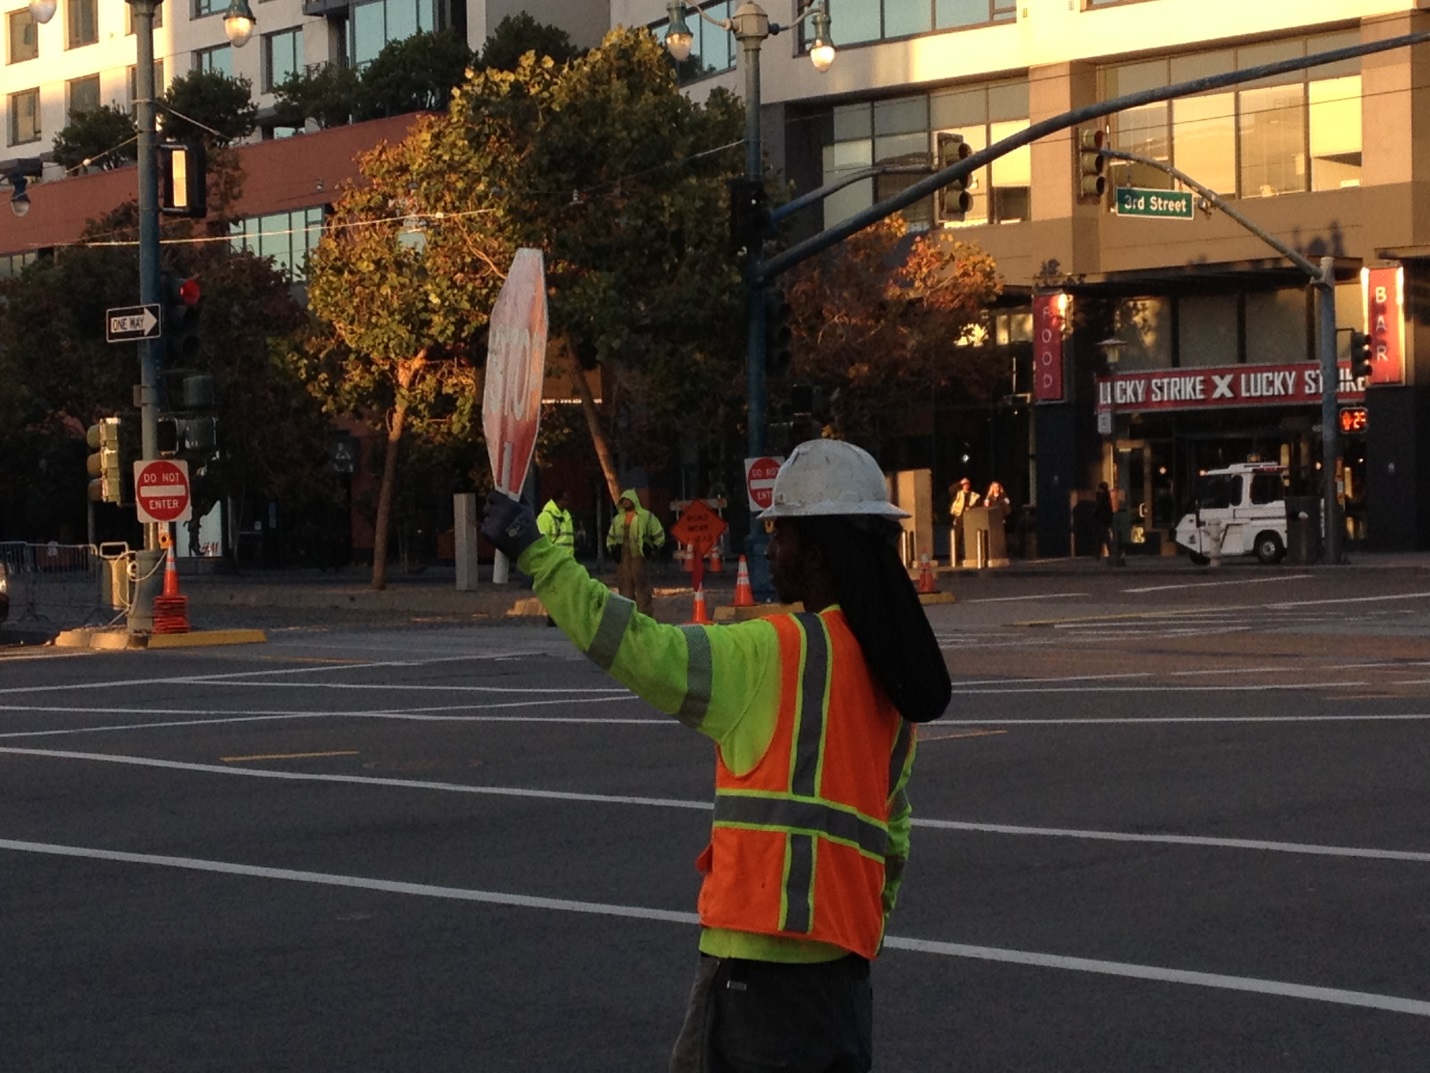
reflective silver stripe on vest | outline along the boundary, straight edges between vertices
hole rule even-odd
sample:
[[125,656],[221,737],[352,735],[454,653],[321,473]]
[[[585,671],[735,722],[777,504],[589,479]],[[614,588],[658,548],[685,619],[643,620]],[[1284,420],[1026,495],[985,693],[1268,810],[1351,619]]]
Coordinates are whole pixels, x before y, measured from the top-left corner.
[[614,662],[627,628],[636,610],[634,602],[626,598],[613,594],[608,597],[598,628],[585,654],[603,670],[608,671]]
[[888,848],[887,826],[859,814],[818,801],[775,795],[719,792],[715,798],[714,825],[764,828],[778,831],[816,833],[853,846],[870,857],[882,858]]
[[898,786],[899,780],[907,761],[913,740],[913,724],[907,720],[900,718],[900,725],[898,734],[892,751],[889,772],[888,795],[892,795]]
[[693,729],[699,729],[707,712],[712,687],[713,665],[709,637],[704,626],[689,625],[681,628],[686,640],[687,650],[687,675],[686,692],[676,716],[680,722]]
[[799,720],[794,745],[790,789],[796,795],[811,797],[818,795],[818,778],[824,734],[829,666],[829,649],[823,623],[817,614],[801,613],[793,616],[805,639],[804,665],[800,686]]
[[792,834],[787,837],[785,869],[786,873],[785,890],[781,915],[780,930],[807,934],[813,930],[813,884],[816,849],[815,837],[803,834]]

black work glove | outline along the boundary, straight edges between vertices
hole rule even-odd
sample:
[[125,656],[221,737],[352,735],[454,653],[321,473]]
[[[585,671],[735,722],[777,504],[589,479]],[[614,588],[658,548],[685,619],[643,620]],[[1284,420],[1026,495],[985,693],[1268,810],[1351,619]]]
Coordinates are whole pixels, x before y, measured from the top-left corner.
[[528,504],[514,500],[499,491],[491,491],[486,500],[481,528],[483,535],[498,549],[514,562],[526,548],[536,541],[541,534],[536,524],[535,516]]

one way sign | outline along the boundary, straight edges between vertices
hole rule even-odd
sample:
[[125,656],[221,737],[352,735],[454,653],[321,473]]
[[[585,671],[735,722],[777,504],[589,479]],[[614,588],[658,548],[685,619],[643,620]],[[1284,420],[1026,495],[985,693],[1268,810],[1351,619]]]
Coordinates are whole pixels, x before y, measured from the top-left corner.
[[160,305],[156,304],[146,304],[137,306],[109,308],[106,315],[107,339],[109,343],[125,342],[155,338],[161,335]]

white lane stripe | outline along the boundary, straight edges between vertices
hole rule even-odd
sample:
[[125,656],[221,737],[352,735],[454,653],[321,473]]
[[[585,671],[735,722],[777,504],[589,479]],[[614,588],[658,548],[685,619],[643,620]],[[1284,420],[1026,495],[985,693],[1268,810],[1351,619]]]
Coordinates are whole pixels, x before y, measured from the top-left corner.
[[1074,598],[1086,598],[1092,594],[1085,592],[1063,592],[1061,593],[1050,593],[1005,597],[972,599],[964,602],[971,604],[986,604]]
[[[56,759],[68,759],[214,774],[302,782],[335,783],[482,795],[586,802],[713,811],[710,801],[585,793],[324,773],[311,773],[165,760],[155,758],[72,751],[0,747],[0,754]],[[912,825],[937,830],[1092,840],[1199,846],[1312,855],[1430,863],[1430,853],[1227,838],[1015,826],[944,820],[915,816]]]
[[[1179,684],[1174,688],[1176,693],[1210,692],[1254,692],[1299,691],[1322,689],[1342,689],[1350,687],[1365,687],[1371,683],[1354,680],[1335,680],[1318,682],[1209,685],[1197,684]],[[977,683],[958,683],[995,685],[1000,693],[1053,693],[1086,694],[1087,688],[1046,687],[1032,684],[1020,684],[1018,679]],[[1130,686],[1099,685],[1098,693],[1144,693],[1154,687],[1148,684]],[[1089,684],[1111,680],[1112,675],[1086,679]],[[1150,675],[1128,675],[1123,677],[1146,678]],[[1387,686],[1392,683],[1376,683]]]
[[1178,590],[1193,590],[1212,587],[1231,586],[1241,587],[1254,584],[1274,583],[1307,579],[1313,576],[1308,574],[1240,579],[1225,581],[1167,584],[1122,589],[1126,593],[1145,593]]
[[1255,724],[1264,723],[1376,722],[1417,721],[1430,720],[1430,713],[1406,713],[1402,714],[1343,714],[1321,715],[1254,716],[1248,717],[1232,716],[1142,717],[1125,718],[1106,717],[1023,719],[940,719],[940,725],[989,726],[1100,725],[1212,724],[1235,723]]
[[[524,908],[693,925],[699,923],[696,914],[651,908],[534,896],[171,856],[146,854],[0,839],[0,850],[154,866],[247,877]],[[1261,979],[895,936],[886,936],[884,947],[921,953],[1198,986],[1346,1005],[1430,1017],[1430,1002],[1394,996]]]
[[[0,754],[111,763],[153,768],[297,782],[356,784],[480,795],[648,806],[706,811],[713,811],[713,804],[706,801],[599,794],[453,783],[324,773],[310,773],[164,760],[156,758],[55,750],[35,750],[0,746]],[[681,725],[673,719],[671,725]]]
[[379,683],[303,682],[228,681],[222,682],[197,681],[197,684],[239,689],[303,689],[369,691],[375,690],[397,692],[428,691],[490,693],[505,694],[612,695],[617,694],[631,696],[631,691],[623,687],[522,687],[415,683],[409,684]]
[[1163,834],[1147,834],[1077,829],[1029,827],[941,820],[929,818],[913,818],[914,826],[967,832],[1102,841],[1190,846],[1350,858],[1430,863],[1430,852],[1388,850],[1308,844],[1263,840]]
[[1373,993],[1305,985],[1288,982],[1091,959],[892,936],[887,936],[884,947],[914,952],[1130,978],[1324,1002],[1430,1017],[1430,1002]]
[[179,675],[149,678],[111,680],[95,682],[61,683],[0,688],[0,695],[45,691],[54,692],[69,690],[125,689],[143,685],[177,685],[216,684],[235,679],[343,671],[365,670],[395,667],[417,667],[450,662],[496,662],[515,656],[529,656],[545,654],[540,650],[516,650],[502,653],[473,653],[465,655],[419,659],[317,664],[310,666],[286,668],[270,668],[211,674]]

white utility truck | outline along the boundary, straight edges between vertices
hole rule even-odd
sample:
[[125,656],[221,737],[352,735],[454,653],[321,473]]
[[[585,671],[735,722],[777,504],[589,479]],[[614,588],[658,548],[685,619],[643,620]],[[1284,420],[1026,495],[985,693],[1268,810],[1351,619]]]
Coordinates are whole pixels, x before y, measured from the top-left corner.
[[1203,473],[1197,480],[1193,510],[1179,520],[1174,533],[1176,544],[1187,549],[1193,563],[1204,565],[1212,559],[1227,556],[1255,555],[1261,563],[1274,564],[1284,557],[1287,545],[1288,519],[1285,499],[1286,469],[1273,463],[1240,463]]

